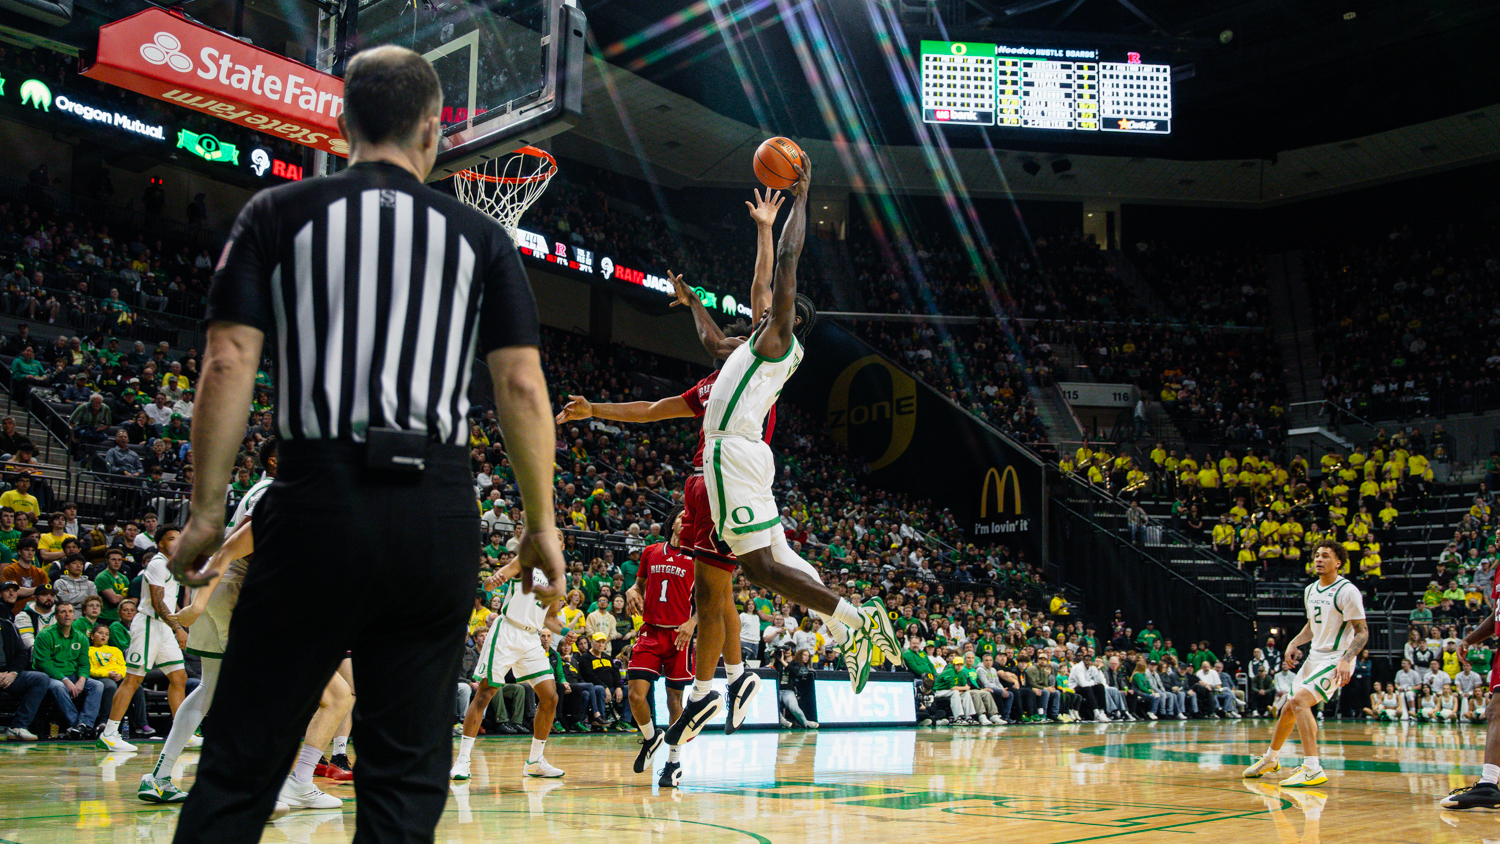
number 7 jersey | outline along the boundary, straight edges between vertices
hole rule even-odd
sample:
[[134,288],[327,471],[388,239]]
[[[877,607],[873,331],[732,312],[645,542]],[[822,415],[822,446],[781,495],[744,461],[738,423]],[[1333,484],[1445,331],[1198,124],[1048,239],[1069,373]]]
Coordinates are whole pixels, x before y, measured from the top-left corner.
[[642,616],[645,625],[673,628],[686,623],[692,614],[692,599],[694,584],[694,561],[683,550],[664,543],[656,543],[643,549],[638,577],[644,606]]
[[1351,622],[1366,619],[1361,592],[1349,581],[1341,576],[1326,587],[1316,580],[1304,589],[1304,604],[1312,634],[1311,649],[1313,653],[1326,653],[1335,652],[1346,646],[1351,635]]

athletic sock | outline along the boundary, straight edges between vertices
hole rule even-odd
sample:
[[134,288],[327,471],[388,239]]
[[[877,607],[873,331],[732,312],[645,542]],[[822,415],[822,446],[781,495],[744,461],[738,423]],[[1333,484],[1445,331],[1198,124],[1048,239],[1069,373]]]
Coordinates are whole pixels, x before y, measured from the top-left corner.
[[689,696],[689,701],[697,701],[707,696],[712,689],[712,680],[705,680],[695,679],[693,685],[692,690]]
[[744,673],[744,667],[743,663],[731,664],[726,663],[725,667],[726,675],[726,679],[728,683],[733,683],[740,676]]
[[1301,763],[1304,770],[1311,771],[1315,771],[1322,770],[1317,756],[1304,756]]
[[849,627],[831,616],[813,611],[814,615],[824,621],[825,627],[837,645],[842,648],[850,641],[851,635]]
[[865,622],[864,617],[857,608],[846,599],[840,599],[832,614],[834,619],[852,628],[861,628]]
[[655,733],[654,723],[643,723],[638,725],[639,730],[643,738],[648,741],[652,739]]
[[333,738],[330,744],[328,754],[332,756],[346,753],[348,739],[347,735]]
[[469,760],[473,747],[476,741],[476,737],[468,736],[463,736],[461,739],[460,748],[458,756],[459,760]]
[[669,762],[680,762],[680,756],[681,750],[680,746],[669,746]]
[[1483,767],[1481,782],[1487,783],[1493,785],[1500,784],[1500,765],[1497,765],[1485,763]]
[[540,761],[542,761],[546,740],[532,739],[530,753],[527,760],[528,764]]
[[1279,761],[1280,750],[1276,748],[1269,748],[1263,757],[1272,761]]
[[303,784],[310,784],[316,767],[322,756],[322,751],[318,748],[304,743],[299,752],[297,760],[292,771],[292,778]]
[[102,736],[111,737],[119,737],[120,733],[120,721],[112,720],[107,720]]

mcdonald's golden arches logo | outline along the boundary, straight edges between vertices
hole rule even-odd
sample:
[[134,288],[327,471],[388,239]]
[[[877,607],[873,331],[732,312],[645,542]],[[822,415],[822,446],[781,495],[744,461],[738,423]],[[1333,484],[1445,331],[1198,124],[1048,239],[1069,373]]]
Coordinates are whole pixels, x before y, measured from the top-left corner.
[[[872,471],[884,468],[902,456],[910,444],[915,431],[916,413],[916,381],[881,355],[871,354],[851,362],[835,380],[830,392],[827,421],[835,440],[841,444],[848,445],[850,428],[881,420],[890,420],[890,437],[881,456],[871,462]],[[871,401],[863,397],[861,403],[851,404],[851,390],[855,377],[864,369],[871,366],[880,367],[889,374],[892,395],[889,400],[882,399]]]
[[994,479],[995,495],[996,499],[995,516],[1003,516],[1006,510],[1006,490],[1008,482],[1010,488],[1013,514],[1019,516],[1022,512],[1022,502],[1019,477],[1013,466],[1007,466],[1002,474],[995,466],[988,469],[981,490],[979,518],[988,518],[990,481]]

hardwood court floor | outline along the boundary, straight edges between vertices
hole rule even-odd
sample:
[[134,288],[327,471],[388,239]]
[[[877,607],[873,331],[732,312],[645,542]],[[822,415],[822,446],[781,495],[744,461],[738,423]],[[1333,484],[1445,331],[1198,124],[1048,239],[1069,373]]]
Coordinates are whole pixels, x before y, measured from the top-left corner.
[[[728,842],[758,844],[1012,841],[1039,844],[1092,841],[1312,844],[1368,841],[1437,843],[1500,840],[1500,814],[1443,812],[1435,799],[1478,778],[1483,728],[1328,722],[1321,757],[1331,781],[1324,787],[1301,791],[1241,781],[1240,770],[1267,742],[1269,721],[1175,722],[1154,723],[767,733],[706,734],[684,749],[685,785],[677,791],[655,788],[654,777],[630,773],[636,743],[630,736],[557,736],[549,743],[547,757],[568,772],[564,780],[526,780],[520,776],[526,738],[482,738],[474,755],[472,781],[455,787],[436,839],[448,843],[516,841],[526,844],[648,841],[654,844]],[[140,777],[154,761],[155,744],[123,760],[82,745],[46,743],[0,745],[0,844],[168,842],[179,810],[139,803],[134,795]],[[268,826],[263,841],[314,844],[350,840],[356,803],[354,786],[319,781],[327,791],[348,799],[342,810],[294,813]],[[180,762],[179,783],[190,788],[196,750]]]

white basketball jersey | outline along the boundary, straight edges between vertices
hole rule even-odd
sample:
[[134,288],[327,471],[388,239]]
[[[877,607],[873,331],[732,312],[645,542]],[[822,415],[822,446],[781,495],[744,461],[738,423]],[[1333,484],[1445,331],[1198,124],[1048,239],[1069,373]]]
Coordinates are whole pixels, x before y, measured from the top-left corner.
[[[226,538],[237,528],[253,516],[253,511],[261,498],[274,479],[269,476],[265,476],[251,487],[241,499],[225,532]],[[230,562],[221,578],[222,583],[242,582],[248,571],[248,562],[243,558],[237,558]]]
[[507,585],[507,592],[502,605],[502,612],[506,617],[519,624],[539,629],[543,628],[548,611],[536,598],[537,590],[547,588],[550,582],[541,571],[532,569],[533,591],[529,594],[523,592],[519,578],[511,580]]
[[1313,636],[1311,645],[1312,653],[1326,653],[1337,652],[1346,647],[1350,634],[1350,622],[1365,619],[1361,593],[1351,582],[1341,576],[1328,586],[1324,588],[1318,580],[1313,582],[1304,589],[1304,605]]
[[803,357],[803,347],[794,336],[789,348],[780,358],[772,359],[758,355],[753,348],[755,335],[735,350],[725,362],[713,388],[705,410],[703,428],[704,436],[733,435],[758,440],[764,439],[764,423],[787,381],[797,369]]
[[139,612],[154,619],[158,617],[155,605],[151,599],[149,587],[153,585],[163,587],[163,602],[169,613],[175,614],[182,605],[183,586],[171,574],[170,565],[167,556],[159,552],[150,559],[143,573],[142,595],[139,604]]

